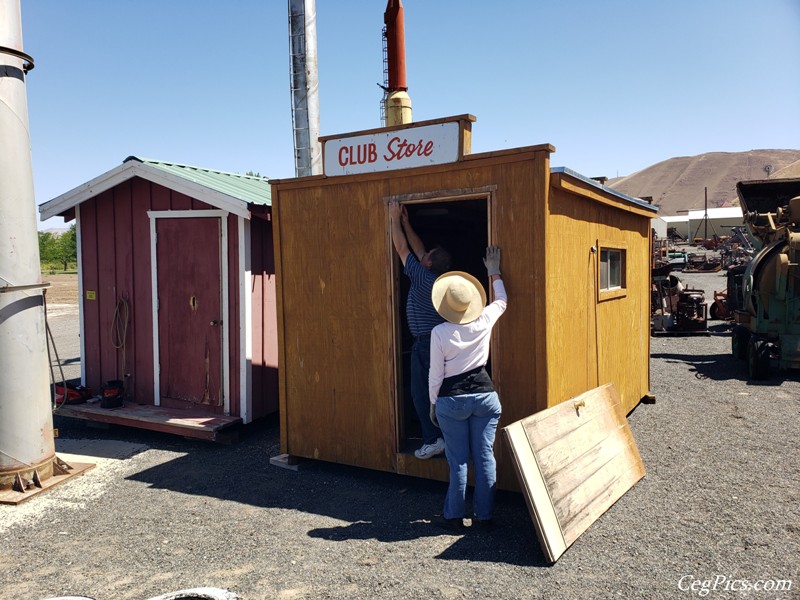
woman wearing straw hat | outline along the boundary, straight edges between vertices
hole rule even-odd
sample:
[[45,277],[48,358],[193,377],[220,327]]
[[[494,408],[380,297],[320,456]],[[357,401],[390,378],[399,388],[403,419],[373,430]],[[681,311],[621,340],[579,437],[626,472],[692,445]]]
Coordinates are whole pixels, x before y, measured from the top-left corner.
[[491,526],[496,482],[496,464],[493,452],[493,445],[501,411],[499,397],[485,368],[489,355],[491,330],[506,308],[507,298],[500,272],[500,248],[493,246],[487,249],[484,261],[494,292],[495,300],[487,306],[485,291],[478,279],[465,272],[448,272],[438,278],[433,286],[432,297],[434,308],[447,321],[433,328],[431,336],[431,363],[429,376],[430,418],[444,433],[445,451],[450,470],[450,481],[444,504],[443,525],[452,531],[463,528],[468,465],[471,456],[474,464],[473,528]]

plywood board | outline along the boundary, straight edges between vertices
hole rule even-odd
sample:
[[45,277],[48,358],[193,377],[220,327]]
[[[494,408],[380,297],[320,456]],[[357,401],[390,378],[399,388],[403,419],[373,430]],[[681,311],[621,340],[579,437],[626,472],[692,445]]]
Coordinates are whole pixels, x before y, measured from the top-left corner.
[[554,563],[578,537],[645,474],[644,466],[626,419],[619,395],[613,384],[606,384],[505,427],[503,431],[544,555]]

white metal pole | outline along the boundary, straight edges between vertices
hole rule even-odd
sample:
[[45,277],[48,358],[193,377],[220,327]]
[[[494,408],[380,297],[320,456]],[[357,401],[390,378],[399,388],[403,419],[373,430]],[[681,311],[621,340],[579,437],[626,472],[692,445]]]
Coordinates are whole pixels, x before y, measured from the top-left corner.
[[319,142],[320,128],[318,68],[316,19],[316,11],[315,0],[305,0],[305,29],[306,51],[306,64],[307,76],[306,80],[307,90],[308,117],[311,170],[312,175],[322,174],[322,167],[321,146]]
[[322,174],[321,151],[319,141],[320,125],[318,91],[318,72],[315,0],[289,0],[290,81],[295,157],[295,174],[299,177]]
[[41,282],[35,200],[34,196],[26,90],[25,60],[18,55],[23,51],[20,0],[0,0],[0,215],[0,369],[0,487],[4,487],[20,473],[29,478],[34,468],[40,478],[52,476],[52,462],[55,456],[49,388],[47,344]]

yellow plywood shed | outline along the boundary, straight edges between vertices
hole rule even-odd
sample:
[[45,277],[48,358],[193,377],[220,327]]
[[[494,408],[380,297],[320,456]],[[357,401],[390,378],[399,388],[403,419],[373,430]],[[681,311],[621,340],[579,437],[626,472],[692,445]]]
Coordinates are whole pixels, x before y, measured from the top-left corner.
[[[649,386],[650,261],[648,249],[650,241],[650,209],[603,195],[592,184],[565,173],[553,174],[553,183],[549,200],[545,269],[547,273],[547,337],[548,398],[567,398],[612,381],[617,385],[626,414],[638,404]],[[598,280],[600,252],[611,247],[625,251],[625,281],[622,289],[612,292],[601,292]]]
[[[472,273],[490,289],[481,259],[488,244],[498,244],[503,250],[502,271],[509,298],[508,309],[493,331],[489,368],[503,405],[502,423],[511,423],[602,383],[619,380],[626,413],[649,391],[648,360],[635,354],[642,348],[648,353],[649,326],[641,323],[641,310],[649,301],[649,277],[640,281],[639,265],[648,258],[650,211],[573,173],[550,169],[551,145],[541,145],[459,157],[455,162],[379,172],[273,181],[273,210],[278,301],[281,450],[287,454],[443,480],[448,473],[444,458],[421,461],[413,457],[418,427],[408,397],[410,336],[404,319],[407,282],[391,244],[388,202],[395,199],[404,204],[427,248],[440,242],[454,254],[453,268]],[[598,296],[597,280],[587,281],[589,248],[603,239],[626,249],[627,292],[611,299]],[[499,443],[496,448],[499,487],[517,487],[513,468]],[[614,320],[632,323],[617,340],[610,337]],[[468,118],[459,130],[462,136],[469,134]]]
[[578,537],[645,474],[645,469],[626,419],[619,394],[612,384],[607,384],[503,428],[503,432],[535,526],[542,550],[551,562],[555,562]]

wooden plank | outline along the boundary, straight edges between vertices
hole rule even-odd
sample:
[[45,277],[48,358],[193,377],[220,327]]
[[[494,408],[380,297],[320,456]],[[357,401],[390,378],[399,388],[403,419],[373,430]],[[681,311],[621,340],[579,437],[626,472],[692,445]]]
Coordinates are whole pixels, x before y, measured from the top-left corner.
[[[80,210],[82,262],[80,266],[83,283],[83,297],[79,300],[83,316],[83,347],[84,351],[83,362],[83,368],[85,375],[85,384],[95,390],[99,390],[102,380],[100,360],[101,337],[97,296],[99,281],[98,269],[97,208],[98,198],[92,198],[83,203]],[[106,335],[102,339],[108,339]]]
[[599,469],[586,478],[580,486],[557,502],[555,506],[566,542],[569,546],[604,513],[629,489],[644,476],[644,468],[641,463],[635,444],[631,441],[626,452],[621,452],[605,464],[603,469]]
[[132,208],[132,182],[128,180],[112,189],[114,205],[115,283],[116,292],[115,311],[110,331],[114,331],[110,344],[115,349],[118,378],[124,381],[126,398],[135,397],[134,380],[127,375],[134,371],[136,352],[136,341],[135,336],[130,335],[130,306],[133,295],[133,251]]
[[565,540],[544,479],[523,425],[519,421],[503,429],[503,434],[511,449],[511,453],[529,511],[533,520],[542,551],[551,562],[555,562],[567,548],[567,544]]
[[229,387],[227,391],[229,400],[229,414],[238,416],[242,415],[245,399],[241,396],[245,392],[241,387],[241,372],[243,368],[250,368],[249,364],[245,365],[240,359],[240,337],[241,333],[239,308],[241,300],[239,282],[239,241],[238,216],[230,214],[222,220],[222,227],[227,227],[228,285],[227,290],[223,289],[221,294],[228,294],[228,308],[227,315],[223,315],[223,319],[228,321],[222,323],[228,333],[228,357]]
[[505,427],[503,431],[545,555],[553,562],[596,520],[645,474],[644,466],[622,409],[619,396],[612,384],[607,384]]
[[[580,434],[584,428],[598,427],[598,419],[604,423],[613,422],[618,423],[619,399],[611,394],[612,386],[606,385],[573,398],[567,401],[557,410],[543,411],[522,420],[523,426],[531,437],[531,442],[536,450],[542,452],[565,438],[567,443],[571,442],[570,435],[576,433]],[[578,419],[566,418],[573,415]],[[593,402],[586,402],[587,399],[593,399]]]
[[165,433],[176,434],[193,438],[211,440],[223,439],[222,433],[241,424],[242,418],[160,407],[139,405],[127,402],[121,407],[110,409],[100,407],[99,403],[68,405],[59,406],[57,414],[63,416],[110,424],[128,426]]
[[140,404],[154,404],[153,392],[154,386],[152,324],[153,312],[152,307],[150,235],[150,225],[147,212],[151,207],[151,184],[146,180],[137,177],[132,182],[132,207],[131,228],[133,244],[133,287],[130,306],[130,315],[129,334],[132,338],[132,347],[134,351],[132,373],[133,400]]

